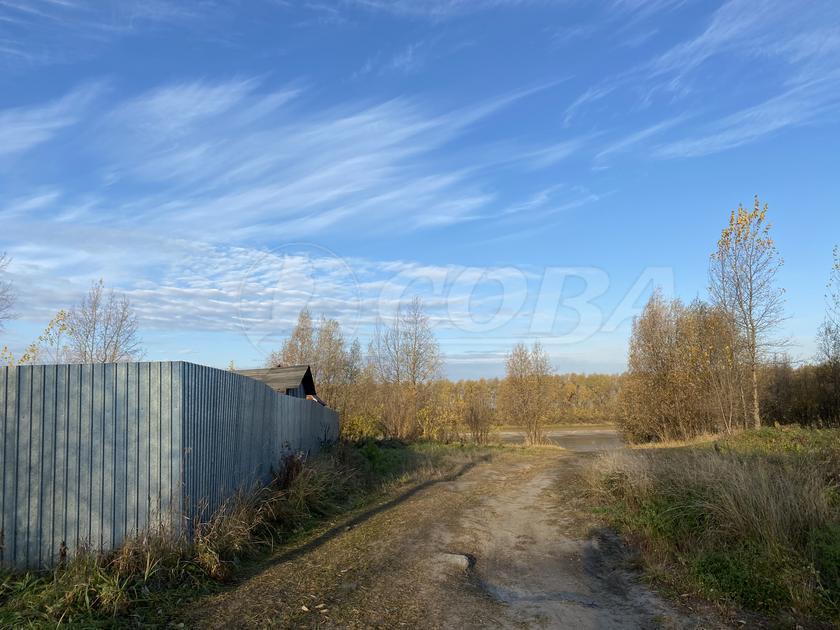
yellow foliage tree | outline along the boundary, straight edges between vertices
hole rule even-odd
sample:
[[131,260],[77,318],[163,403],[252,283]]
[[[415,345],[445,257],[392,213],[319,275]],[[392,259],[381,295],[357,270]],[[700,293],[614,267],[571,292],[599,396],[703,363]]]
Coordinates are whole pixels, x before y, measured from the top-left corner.
[[775,284],[777,272],[783,264],[770,233],[771,224],[767,222],[767,204],[762,205],[756,195],[753,210],[748,210],[740,206],[730,213],[729,224],[722,230],[717,249],[711,256],[710,275],[710,290],[713,300],[731,316],[745,343],[751,381],[752,415],[754,426],[761,427],[758,375],[760,363],[767,350],[778,343],[770,339],[770,334],[783,319],[784,291]]

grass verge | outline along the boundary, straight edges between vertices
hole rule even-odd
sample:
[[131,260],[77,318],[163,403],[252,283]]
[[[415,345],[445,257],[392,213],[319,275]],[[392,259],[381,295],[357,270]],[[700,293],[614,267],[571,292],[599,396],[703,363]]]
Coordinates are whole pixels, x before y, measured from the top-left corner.
[[691,592],[730,608],[742,608],[783,624],[830,625],[840,622],[840,430],[809,430],[793,427],[750,431],[731,437],[605,454],[593,463],[589,483],[600,512],[617,528],[640,546],[649,576],[679,594]]
[[67,625],[91,627],[142,625],[167,617],[167,610],[192,597],[217,590],[234,576],[243,562],[265,555],[275,547],[305,533],[323,519],[361,506],[395,486],[417,482],[445,473],[478,454],[476,449],[424,443],[407,445],[396,441],[340,443],[307,462],[298,457],[287,458],[279,467],[270,486],[234,497],[207,521],[196,525],[193,539],[175,538],[163,531],[151,531],[126,541],[120,548],[106,554],[80,553],[63,566],[48,572],[0,573],[0,628]]

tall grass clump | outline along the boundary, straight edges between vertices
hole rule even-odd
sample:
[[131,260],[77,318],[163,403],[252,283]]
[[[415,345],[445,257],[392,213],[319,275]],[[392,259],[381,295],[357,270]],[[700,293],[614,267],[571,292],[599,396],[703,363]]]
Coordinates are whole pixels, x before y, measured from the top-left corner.
[[50,572],[0,573],[0,628],[67,624],[84,626],[121,625],[131,617],[152,624],[166,621],[166,612],[181,601],[213,589],[231,579],[242,562],[262,554],[328,516],[362,505],[393,481],[429,474],[445,465],[450,452],[419,449],[400,443],[370,441],[359,444],[339,443],[307,462],[298,454],[281,461],[268,485],[235,495],[210,517],[188,525],[193,536],[174,536],[163,527],[147,531],[125,541],[118,549],[105,553],[80,550],[73,558]]
[[724,446],[715,447],[661,448],[609,453],[594,462],[590,477],[593,494],[613,524],[640,544],[652,573],[677,589],[691,588],[705,596],[765,614],[790,614],[795,617],[840,621],[840,496],[836,485],[837,471],[826,459],[757,450]]

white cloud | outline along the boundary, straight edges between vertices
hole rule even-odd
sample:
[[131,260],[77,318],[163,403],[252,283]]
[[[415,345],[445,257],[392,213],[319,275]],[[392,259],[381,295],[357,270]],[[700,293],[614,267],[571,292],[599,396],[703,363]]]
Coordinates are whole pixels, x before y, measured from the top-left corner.
[[[662,119],[623,133],[623,137],[604,148],[595,158],[596,163],[615,153],[643,148],[653,136],[671,135],[652,150],[655,157],[694,157],[736,148],[781,130],[827,119],[840,109],[840,83],[837,72],[840,62],[840,5],[830,1],[788,3],[769,0],[727,0],[712,12],[698,32],[626,71],[614,74],[586,90],[564,111],[566,126],[586,112],[594,114],[593,105],[610,98],[597,112],[621,107],[629,112],[644,111],[648,122],[652,110]],[[615,0],[616,9],[654,14],[677,9],[681,3],[668,1],[643,3],[633,0]],[[695,124],[693,132],[674,133],[689,116]],[[632,124],[628,115],[623,119],[625,129]],[[750,78],[732,82],[734,76]],[[757,102],[745,108],[743,102]]]
[[[173,236],[233,242],[270,242],[282,237],[305,238],[342,225],[374,233],[441,227],[489,215],[496,198],[492,180],[481,167],[499,163],[486,156],[460,155],[450,145],[475,125],[552,84],[514,91],[461,108],[442,112],[407,98],[323,108],[311,108],[306,90],[295,86],[270,89],[259,79],[243,78],[229,81],[178,83],[159,87],[114,104],[108,111],[85,116],[83,91],[77,91],[53,104],[7,113],[3,119],[11,140],[4,151],[34,150],[68,124],[84,124],[86,169],[58,204],[43,204],[53,220],[69,220],[119,229],[135,229],[151,224]],[[581,145],[579,139],[518,150],[524,162],[542,168],[568,156]],[[74,168],[74,155],[61,152],[38,153],[37,158],[55,169]],[[9,194],[29,198],[35,194],[7,179]]]
[[680,116],[669,119],[654,124],[640,130],[632,133],[610,144],[595,155],[594,160],[596,164],[604,161],[608,157],[628,150],[637,146],[647,140],[668,130],[680,124],[686,120],[687,116]]
[[[261,253],[260,244],[318,240],[326,229],[378,234],[430,229],[481,219],[516,224],[522,218],[499,213],[500,202],[482,160],[450,149],[467,130],[546,86],[516,91],[454,110],[440,111],[408,98],[312,109],[306,90],[296,87],[271,90],[263,81],[248,78],[227,81],[186,82],[159,87],[118,102],[105,112],[97,111],[94,125],[80,113],[71,118],[84,126],[88,148],[84,174],[65,189],[20,187],[6,178],[10,196],[0,209],[4,222],[0,245],[14,257],[12,271],[21,290],[19,309],[31,322],[47,321],[55,310],[73,303],[90,282],[100,277],[127,292],[136,304],[147,329],[227,331],[243,321],[259,335],[273,335],[306,304],[350,321],[361,308],[363,324],[396,305],[395,298],[379,300],[384,286],[393,292],[393,276],[438,286],[461,268],[389,261],[355,260],[345,262],[322,253],[308,259]],[[524,159],[544,166],[565,158],[581,143],[572,140],[519,150]],[[62,152],[46,151],[35,155],[51,168],[73,167]],[[465,296],[432,297],[440,308]],[[64,111],[52,105],[34,111]]]
[[90,103],[100,91],[99,86],[85,86],[74,91],[60,99],[46,105],[29,106],[0,110],[0,159],[21,154],[49,141],[62,130],[78,122],[86,112]]
[[447,19],[499,7],[515,7],[538,3],[540,0],[344,0],[346,4],[353,5],[373,11],[380,11],[406,17],[418,17],[435,20]]
[[613,84],[601,84],[601,85],[590,87],[567,107],[564,113],[564,125],[569,126],[574,118],[577,116],[580,111],[591,104],[601,100],[607,97],[616,90],[618,86]]
[[[220,83],[196,82],[176,84],[155,89],[120,105],[110,114],[110,123],[126,127],[141,138],[156,142],[162,137],[168,137],[174,134],[182,135],[198,125],[204,124],[226,113],[243,102],[257,86],[257,81],[253,79],[228,81]],[[285,101],[281,100],[276,106],[282,105]]]
[[167,27],[202,21],[213,15],[223,13],[223,5],[213,2],[204,2],[191,6],[186,3],[163,0],[5,0],[0,5],[0,62],[5,60],[8,67],[17,68],[20,63],[34,64],[64,62],[89,55],[91,50],[140,28]]
[[754,106],[740,110],[709,125],[698,134],[663,144],[656,148],[655,155],[663,158],[686,157],[696,157],[735,148],[777,132],[783,129],[812,123],[837,111],[840,106],[840,91],[836,86],[840,78],[840,72],[835,72],[809,84],[800,85]]

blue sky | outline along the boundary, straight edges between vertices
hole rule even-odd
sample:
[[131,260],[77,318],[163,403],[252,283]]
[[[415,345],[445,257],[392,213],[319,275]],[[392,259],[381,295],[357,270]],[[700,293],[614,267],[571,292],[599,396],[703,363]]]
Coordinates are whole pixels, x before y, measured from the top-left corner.
[[417,293],[426,300],[452,377],[500,374],[502,356],[516,340],[542,339],[559,371],[621,371],[631,320],[655,283],[685,300],[706,294],[707,261],[730,209],[759,195],[767,203],[785,265],[779,281],[787,290],[789,318],[781,329],[797,359],[812,356],[833,247],[840,239],[840,4],[833,2],[577,0],[346,0],[335,2],[84,2],[80,0],[0,0],[0,248],[14,257],[8,272],[18,291],[17,317],[0,336],[15,350],[31,342],[57,309],[69,306],[98,277],[128,294],[139,312],[148,359],[183,359],[213,365],[257,365],[286,332],[301,305],[340,319],[347,333],[366,341],[376,317],[389,317],[399,301]]

